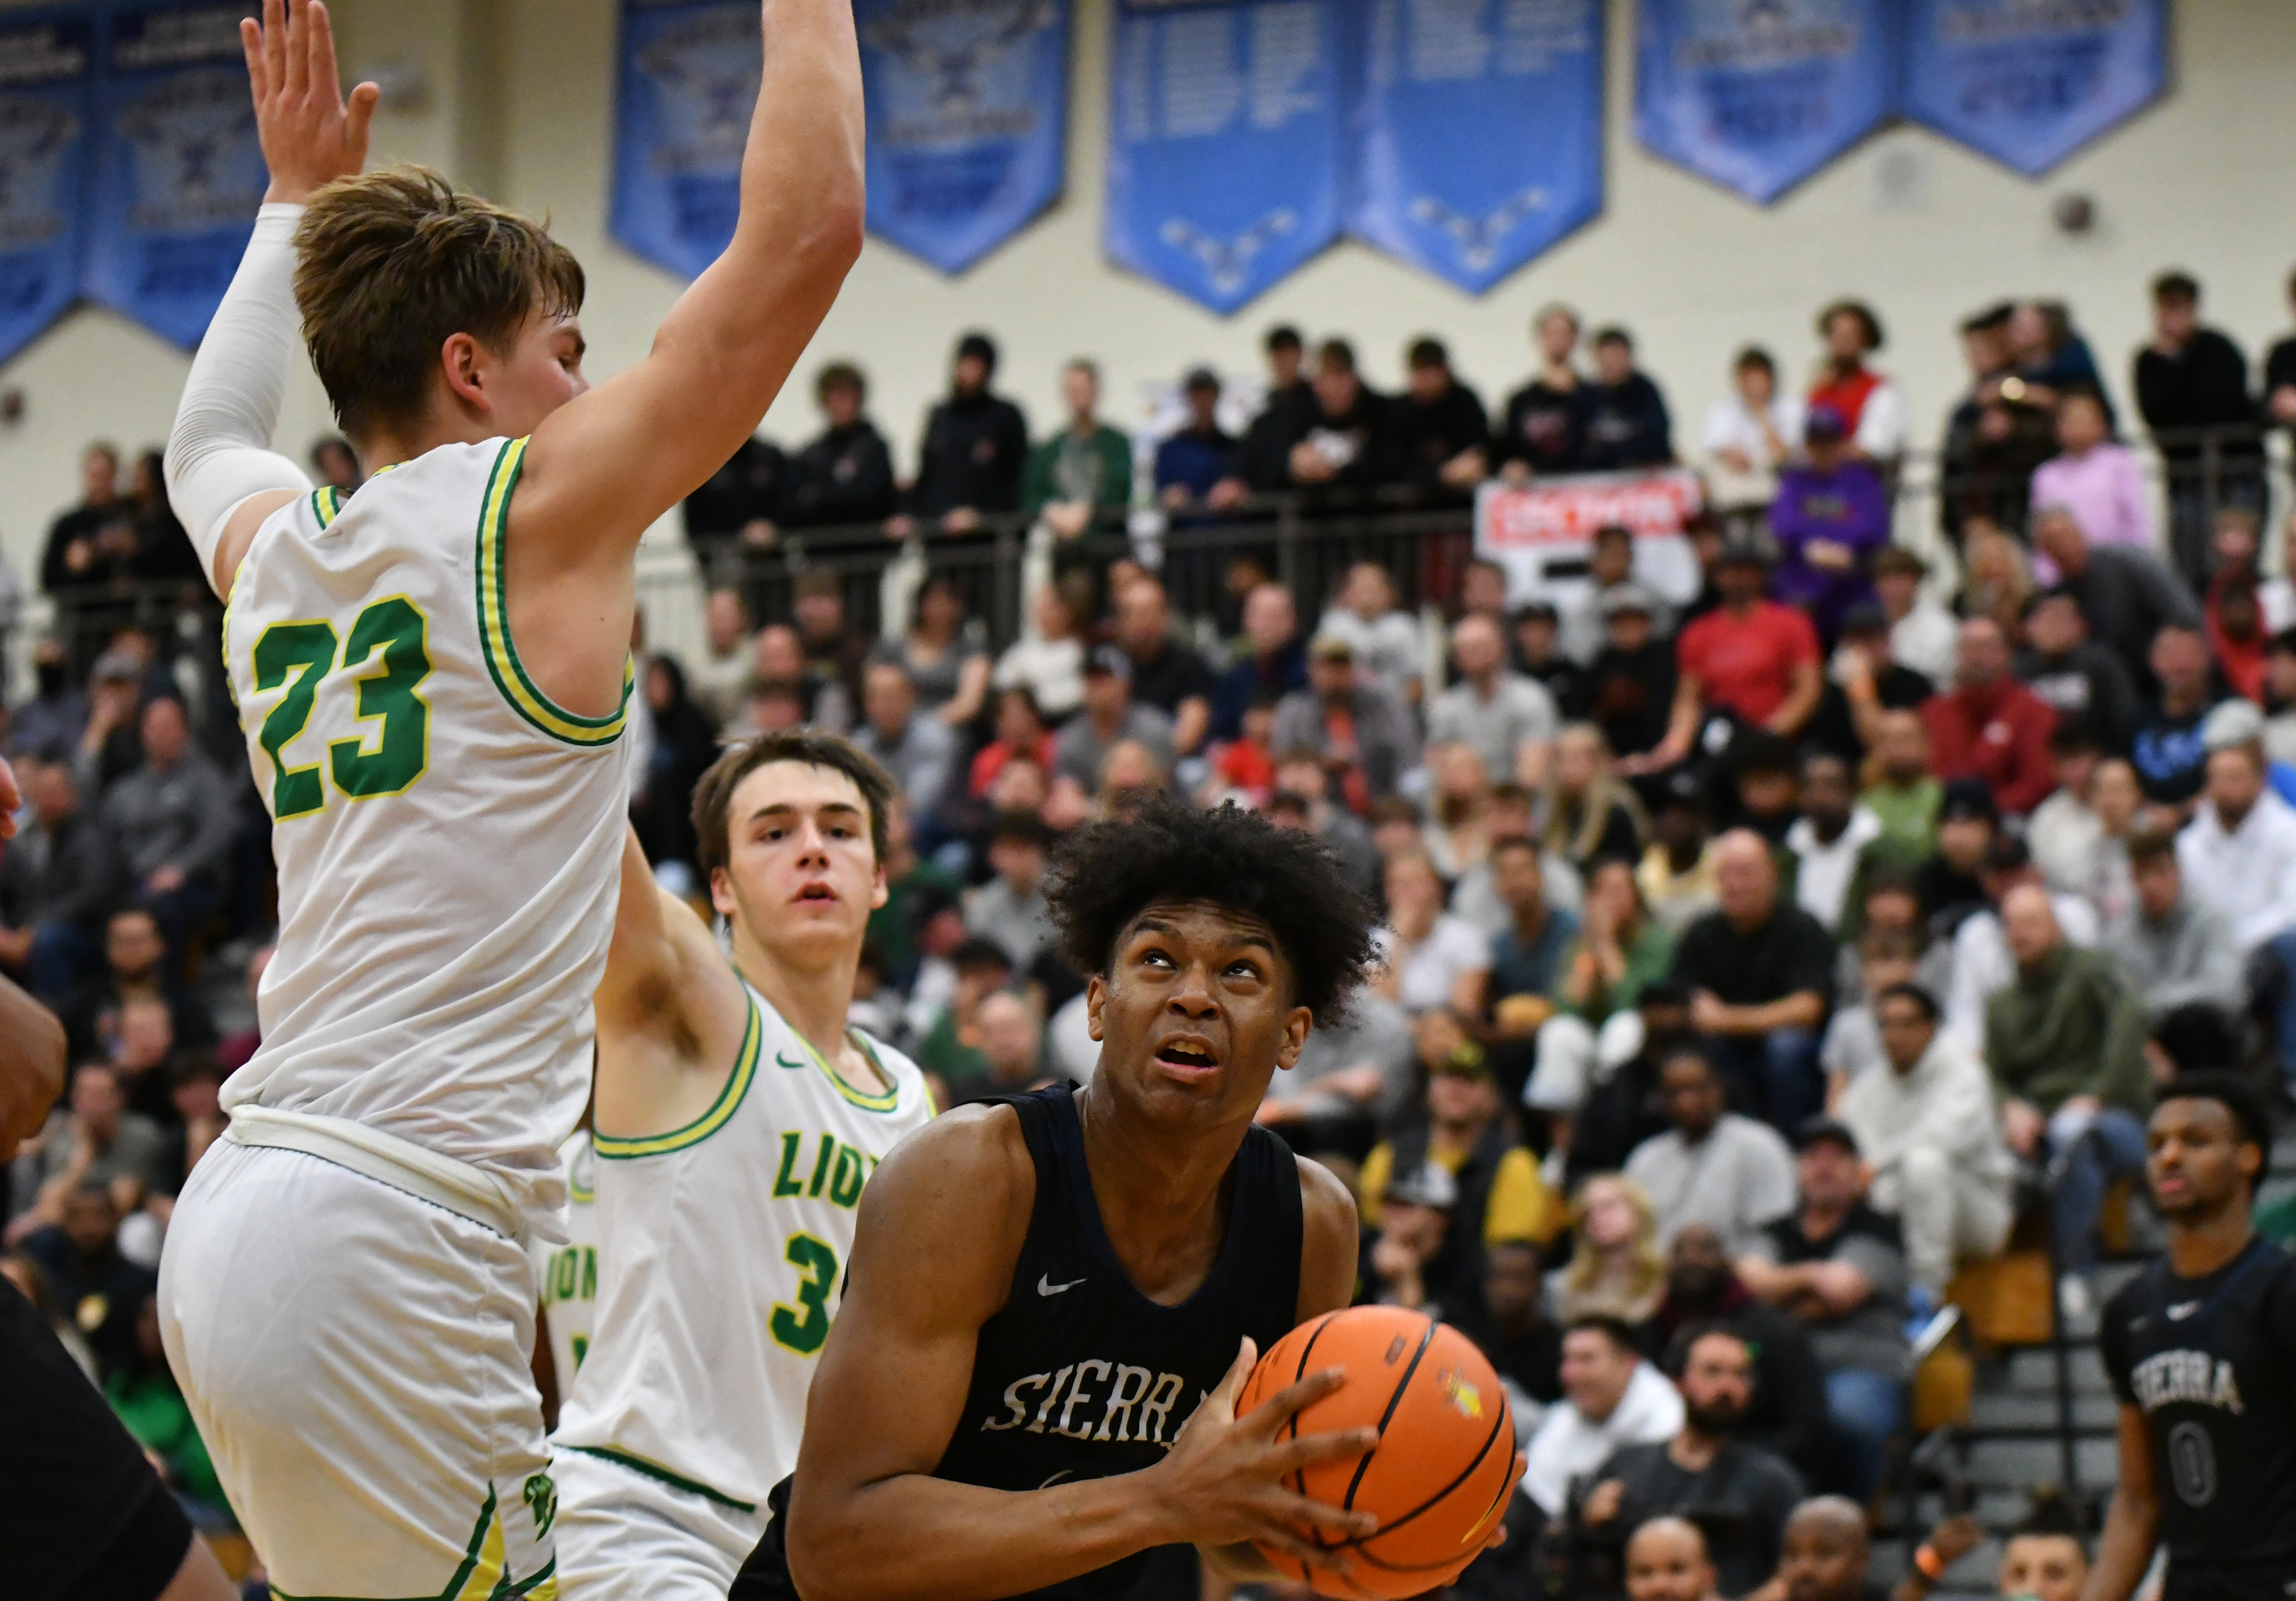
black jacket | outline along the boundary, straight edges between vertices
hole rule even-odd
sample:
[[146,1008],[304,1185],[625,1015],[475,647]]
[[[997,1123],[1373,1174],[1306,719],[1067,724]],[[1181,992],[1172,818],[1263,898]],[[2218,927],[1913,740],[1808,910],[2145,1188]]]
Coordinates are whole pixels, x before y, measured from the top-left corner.
[[911,497],[911,510],[919,516],[937,517],[962,506],[987,513],[1017,511],[1028,449],[1027,425],[1022,413],[1012,402],[985,392],[973,395],[953,395],[934,406],[929,414],[920,450],[918,472]]
[[797,528],[880,522],[896,511],[897,491],[888,446],[873,424],[863,418],[847,426],[829,429],[806,446],[791,461],[783,520]]
[[1503,423],[1493,438],[1494,465],[1519,460],[1535,473],[1566,473],[1583,470],[1583,450],[1591,390],[1584,382],[1567,391],[1554,389],[1536,379],[1509,397]]
[[1615,386],[1588,385],[1581,466],[1589,471],[1616,470],[1664,464],[1674,461],[1669,413],[1660,391],[1651,380],[1636,371]]
[[1439,474],[1443,466],[1467,448],[1486,444],[1489,430],[1487,411],[1477,395],[1470,389],[1455,382],[1437,401],[1427,405],[1406,394],[1393,402],[1393,416],[1397,442],[1409,482],[1424,495],[1439,499],[1464,499],[1464,495],[1442,482]]
[[780,521],[788,467],[783,453],[770,442],[753,437],[742,442],[731,458],[684,502],[684,518],[689,541],[704,544],[733,539],[751,521]]
[[[2140,413],[2154,434],[2201,428],[2252,428],[2256,415],[2248,388],[2245,357],[2233,341],[2215,329],[2200,328],[2183,350],[2171,357],[2147,347],[2137,354],[2133,371]],[[2171,440],[2161,446],[2163,456],[2173,462],[2197,462],[2203,453],[2201,442]],[[2241,458],[2261,455],[2261,444],[2252,437],[2243,440],[2227,440],[2221,448],[2224,455]]]

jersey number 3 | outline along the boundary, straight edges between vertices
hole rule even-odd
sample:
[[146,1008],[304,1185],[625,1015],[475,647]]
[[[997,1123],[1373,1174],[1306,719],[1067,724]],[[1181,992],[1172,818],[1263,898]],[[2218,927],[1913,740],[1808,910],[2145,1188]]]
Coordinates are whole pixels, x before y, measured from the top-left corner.
[[796,1307],[776,1302],[769,1317],[769,1331],[775,1342],[803,1357],[818,1351],[825,1339],[832,1321],[826,1302],[837,1284],[839,1263],[833,1248],[816,1236],[801,1231],[788,1237],[784,1260],[800,1271]]
[[[433,669],[427,647],[427,619],[409,598],[397,595],[373,603],[357,615],[338,656],[338,630],[327,620],[280,621],[266,628],[253,646],[253,683],[257,692],[287,689],[263,720],[258,740],[273,764],[272,809],[275,823],[321,811],[327,803],[325,776],[331,776],[336,790],[353,800],[405,792],[427,771],[430,707],[417,691]],[[284,749],[304,733],[313,717],[318,687],[332,669],[356,677],[356,720],[371,727],[328,743],[326,776],[319,764],[291,767]]]

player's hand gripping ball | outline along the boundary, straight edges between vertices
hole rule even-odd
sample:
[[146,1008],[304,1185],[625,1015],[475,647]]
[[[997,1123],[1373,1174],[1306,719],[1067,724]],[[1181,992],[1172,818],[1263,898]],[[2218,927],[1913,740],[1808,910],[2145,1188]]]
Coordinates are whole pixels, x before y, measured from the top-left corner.
[[1309,1569],[1282,1551],[1260,1545],[1260,1552],[1280,1572],[1342,1601],[1391,1601],[1448,1585],[1484,1549],[1503,1515],[1517,1477],[1514,1421],[1501,1382],[1480,1351],[1462,1334],[1416,1312],[1392,1307],[1358,1307],[1324,1316],[1299,1326],[1259,1359],[1236,1405],[1240,1416],[1311,1373],[1338,1366],[1348,1375],[1344,1386],[1309,1405],[1284,1425],[1283,1438],[1371,1427],[1380,1432],[1379,1444],[1362,1457],[1313,1463],[1287,1476],[1286,1485],[1309,1498],[1377,1515],[1377,1531],[1360,1540],[1337,1540],[1302,1528],[1300,1537],[1347,1554],[1349,1570]]

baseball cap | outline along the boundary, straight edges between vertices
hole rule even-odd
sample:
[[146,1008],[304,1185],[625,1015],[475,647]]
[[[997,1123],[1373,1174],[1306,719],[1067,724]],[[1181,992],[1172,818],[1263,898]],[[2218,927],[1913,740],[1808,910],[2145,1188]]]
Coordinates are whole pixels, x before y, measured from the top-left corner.
[[2210,753],[2247,745],[2262,738],[2265,723],[2260,710],[2250,701],[2235,698],[2220,702],[2205,716],[2202,729],[2204,750]]
[[1862,1154],[1856,1136],[1847,1125],[1837,1119],[1819,1112],[1805,1119],[1797,1129],[1793,1144],[1796,1152],[1805,1151],[1814,1145],[1830,1141],[1838,1145],[1854,1157]]
[[1385,1189],[1384,1201],[1427,1207],[1447,1211],[1456,1204],[1458,1195],[1456,1180],[1448,1170],[1431,1160],[1424,1162],[1414,1170],[1393,1179]]
[[1109,644],[1095,647],[1087,654],[1082,668],[1085,676],[1103,676],[1113,677],[1128,683],[1132,675],[1132,662],[1122,648]]
[[1983,778],[1967,777],[1951,781],[1944,786],[1939,813],[1939,821],[1980,818],[1992,823],[1998,820],[1998,810],[1989,784]]
[[1601,610],[1605,618],[1630,612],[1649,616],[1656,613],[1658,604],[1654,596],[1644,585],[1629,580],[1604,591],[1601,598]]
[[1193,392],[1208,389],[1217,390],[1222,388],[1218,375],[1209,366],[1199,365],[1189,370],[1183,379],[1183,392]]
[[1805,419],[1805,439],[1815,441],[1837,442],[1847,437],[1849,431],[1846,418],[1839,408],[1830,404],[1821,403],[1809,407]]

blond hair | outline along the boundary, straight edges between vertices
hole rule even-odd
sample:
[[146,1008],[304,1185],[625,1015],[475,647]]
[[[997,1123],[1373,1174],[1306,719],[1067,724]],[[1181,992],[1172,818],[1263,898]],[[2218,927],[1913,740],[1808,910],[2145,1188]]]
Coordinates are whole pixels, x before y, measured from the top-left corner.
[[[1614,1315],[1634,1323],[1648,1317],[1664,1293],[1668,1271],[1657,1242],[1658,1232],[1654,1205],[1642,1185],[1620,1173],[1597,1173],[1583,1180],[1570,1203],[1569,1222],[1574,1239],[1574,1252],[1562,1277],[1564,1320],[1594,1314]],[[1586,1236],[1585,1223],[1597,1186],[1614,1191],[1626,1201],[1636,1216],[1636,1227],[1630,1249],[1632,1272],[1623,1293],[1614,1286],[1597,1286],[1604,1259]]]

